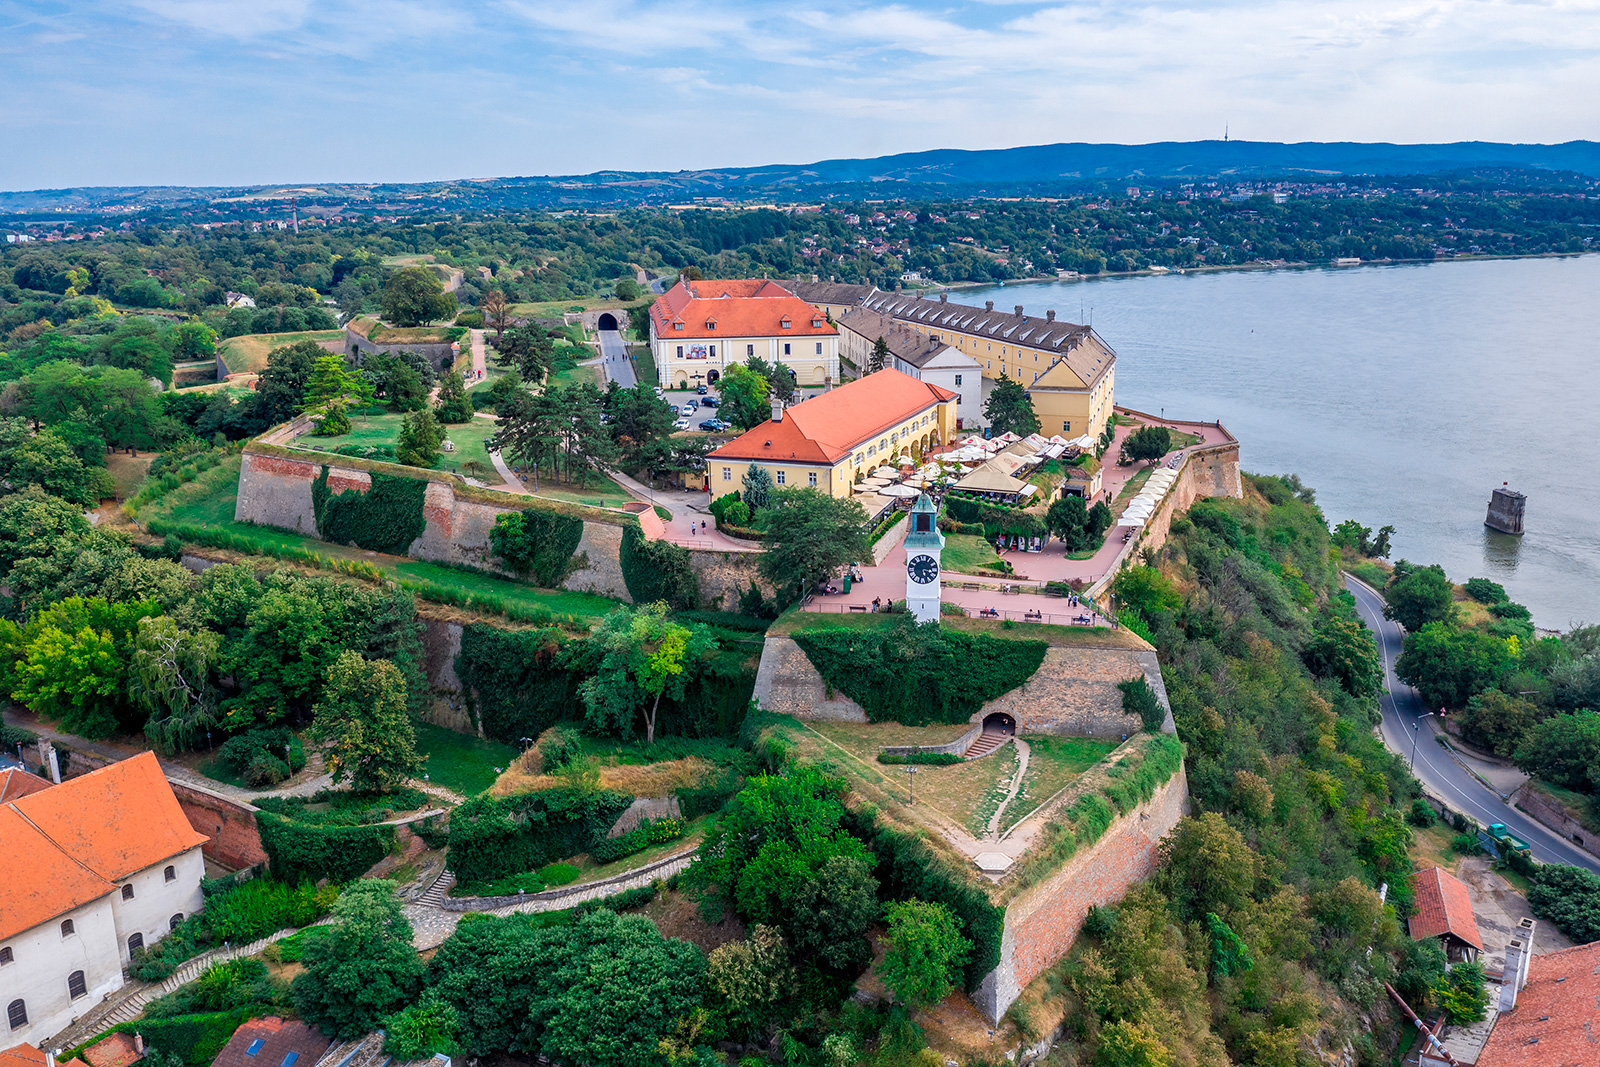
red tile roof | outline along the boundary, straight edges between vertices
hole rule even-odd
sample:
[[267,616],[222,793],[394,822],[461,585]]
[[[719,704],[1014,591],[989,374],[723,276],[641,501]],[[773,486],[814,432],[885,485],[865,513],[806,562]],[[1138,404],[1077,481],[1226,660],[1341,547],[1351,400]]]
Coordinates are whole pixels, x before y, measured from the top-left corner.
[[1481,952],[1482,942],[1474,916],[1468,886],[1441,868],[1434,867],[1418,872],[1411,877],[1416,910],[1409,922],[1412,939],[1421,940],[1450,934]]
[[203,844],[208,838],[195,831],[185,816],[153,753],[146,752],[72,779],[59,786],[15,800],[11,805],[67,854],[106,880],[118,880]]
[[1600,941],[1562,951],[1535,956],[1530,960],[1527,985],[1520,991],[1514,1010],[1499,1015],[1478,1059],[1476,1067],[1593,1067],[1600,1062]]
[[957,399],[958,394],[890,368],[851,382],[785,410],[781,422],[765,421],[709,454],[708,460],[789,461],[803,463],[837,463],[867,441],[937,404]]
[[143,1059],[143,1054],[136,1049],[133,1035],[126,1032],[114,1032],[81,1052],[81,1059],[93,1067],[126,1067]]
[[25,770],[11,768],[0,772],[0,803],[26,796],[52,787],[52,783]]
[[0,805],[0,856],[5,856],[5,891],[0,893],[0,940],[11,937],[108,894],[116,887],[66,854],[19,812],[14,804]]
[[0,1067],[43,1067],[47,1062],[45,1053],[27,1042],[0,1051]]
[[[833,336],[838,332],[817,309],[776,283],[766,279],[727,279],[678,282],[651,305],[650,312],[658,339],[685,338],[808,336]],[[787,318],[788,329],[781,324]]]
[[[212,1067],[285,1067],[284,1062],[289,1053],[298,1054],[291,1067],[313,1067],[333,1043],[317,1029],[299,1021],[287,1021],[275,1015],[248,1021],[239,1027],[213,1062]],[[256,1040],[263,1042],[253,1055],[248,1051]]]

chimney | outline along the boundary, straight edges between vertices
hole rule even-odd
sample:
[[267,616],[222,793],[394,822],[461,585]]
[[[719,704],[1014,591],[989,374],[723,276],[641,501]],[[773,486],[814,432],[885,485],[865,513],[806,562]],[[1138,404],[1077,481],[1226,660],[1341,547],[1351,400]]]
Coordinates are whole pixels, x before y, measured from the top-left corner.
[[940,295],[940,301],[942,304],[948,302],[948,293],[943,291]]
[[819,281],[819,277],[816,273],[811,276],[811,280],[813,284],[817,284]]
[[1056,311],[1052,309],[1046,311],[1046,318],[1048,322],[1054,322],[1056,318]]
[[1522,936],[1514,937],[1508,941],[1498,1009],[1503,1014],[1514,1010],[1519,990],[1525,985],[1529,958],[1532,953],[1531,920],[1525,920],[1531,926],[1526,932],[1520,925],[1516,932]]
[[991,300],[985,302],[985,310],[991,313],[994,309],[994,302]]
[[1024,305],[1014,305],[1014,314],[1019,317],[1024,317]]
[[782,400],[775,396],[771,398],[771,420],[775,422],[781,422],[783,418],[784,404]]
[[135,1032],[133,1039],[134,1049],[137,1055],[142,1057],[145,1052],[145,1044],[141,1033]]

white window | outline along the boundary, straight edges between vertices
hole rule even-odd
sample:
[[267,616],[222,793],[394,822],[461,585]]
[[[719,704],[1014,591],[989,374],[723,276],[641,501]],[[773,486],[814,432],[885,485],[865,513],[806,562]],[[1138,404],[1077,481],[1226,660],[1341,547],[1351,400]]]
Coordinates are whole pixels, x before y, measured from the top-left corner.
[[954,380],[954,384],[959,388],[962,384],[962,375],[956,374]]
[[786,476],[786,472],[780,469],[776,473],[776,484],[781,485],[785,484]]
[[731,468],[725,466],[722,470],[722,480],[727,481],[731,481]]
[[816,472],[808,472],[808,483],[810,487],[816,487],[818,483]]

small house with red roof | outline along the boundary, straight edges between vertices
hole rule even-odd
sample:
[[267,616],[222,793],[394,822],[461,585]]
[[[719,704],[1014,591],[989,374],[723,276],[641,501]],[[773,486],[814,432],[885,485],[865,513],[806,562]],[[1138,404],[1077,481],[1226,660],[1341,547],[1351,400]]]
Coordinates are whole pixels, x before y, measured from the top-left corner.
[[320,1030],[301,1021],[269,1016],[247,1021],[237,1029],[227,1044],[213,1061],[212,1067],[314,1067],[333,1044]]
[[1484,948],[1474,916],[1469,890],[1465,883],[1437,866],[1418,872],[1411,877],[1415,910],[1409,922],[1410,933],[1414,940],[1439,939],[1448,960],[1456,962],[1475,960]]
[[0,805],[0,856],[4,856],[4,887],[0,894],[0,992],[6,1035],[13,1041],[41,1042],[70,1025],[123,985],[123,970],[134,950],[157,941],[202,906],[203,844],[207,839],[192,828],[153,754],[145,753],[61,783],[12,797]]
[[857,478],[884,464],[893,464],[902,453],[920,453],[949,442],[954,432],[958,394],[892,369],[884,369],[787,408],[775,399],[771,418],[708,454],[706,463],[713,496],[738,490],[750,465],[765,467],[778,487],[810,487],[835,497],[850,497]]
[[[1527,970],[1522,973],[1509,949],[1505,981],[1512,985],[1502,988],[1500,1009],[1490,1034],[1476,1060],[1477,1067],[1593,1067],[1600,1062],[1600,942],[1595,942],[1522,960]],[[1530,936],[1522,950],[1532,950]],[[1525,985],[1518,981],[1525,972]]]
[[825,314],[778,283],[767,279],[692,280],[681,278],[651,305],[649,312],[652,349],[661,388],[680,389],[715,384],[728,367],[757,355],[769,364],[781,363],[793,373],[797,386],[818,388],[839,380],[838,332]]

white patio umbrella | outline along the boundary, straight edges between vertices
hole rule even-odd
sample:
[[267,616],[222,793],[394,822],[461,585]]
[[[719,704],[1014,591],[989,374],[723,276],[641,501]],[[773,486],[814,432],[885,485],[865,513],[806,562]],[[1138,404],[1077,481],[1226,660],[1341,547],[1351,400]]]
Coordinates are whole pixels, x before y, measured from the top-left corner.
[[880,490],[878,495],[902,499],[914,498],[920,494],[920,489],[904,485],[891,485]]
[[874,469],[872,475],[878,477],[886,477],[891,478],[898,475],[898,470],[893,466],[886,464]]
[[1146,519],[1142,517],[1138,518],[1129,518],[1125,516],[1117,522],[1119,526],[1139,528],[1146,524]]

